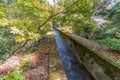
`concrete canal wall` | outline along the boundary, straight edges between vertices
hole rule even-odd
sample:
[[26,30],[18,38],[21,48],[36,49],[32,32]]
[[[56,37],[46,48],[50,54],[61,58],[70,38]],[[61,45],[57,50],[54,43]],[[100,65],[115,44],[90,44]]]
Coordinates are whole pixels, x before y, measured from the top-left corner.
[[113,60],[108,57],[105,56],[100,53],[109,53],[103,49],[107,49],[105,48],[107,47],[101,46],[100,45],[95,43],[95,42],[88,40],[82,37],[78,36],[74,34],[68,33],[66,33],[59,31],[61,35],[61,36],[65,42],[66,42],[69,47],[73,52],[78,59],[80,63],[82,63],[91,74],[96,80],[120,80],[120,64]]

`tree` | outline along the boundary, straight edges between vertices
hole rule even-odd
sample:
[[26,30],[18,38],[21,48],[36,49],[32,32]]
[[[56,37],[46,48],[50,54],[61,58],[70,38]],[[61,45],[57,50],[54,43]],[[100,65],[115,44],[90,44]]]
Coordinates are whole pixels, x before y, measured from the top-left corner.
[[[11,48],[15,50],[14,51],[9,49],[8,51],[10,51],[14,53],[16,51],[20,48],[24,47],[28,42],[29,40],[34,41],[40,38],[43,33],[47,33],[45,32],[51,27],[50,24],[51,23],[46,23],[42,29],[38,30],[38,26],[40,26],[51,14],[52,10],[52,6],[48,5],[50,4],[45,3],[45,0],[41,2],[41,0],[40,1],[36,0],[22,0],[18,1],[15,1],[15,2],[11,4],[5,3],[0,3],[0,10],[1,8],[0,15],[0,26],[4,28],[4,27],[10,29],[9,33],[10,35],[13,34],[14,36],[14,40],[16,40],[15,46],[14,44]],[[6,31],[8,30],[3,29]],[[17,44],[19,45],[16,45]]]
[[63,12],[63,14],[62,14],[58,17],[57,18],[58,21],[60,22],[61,26],[66,26],[66,25],[71,27],[71,25],[74,32],[75,33],[79,35],[83,35],[81,36],[88,38],[92,38],[93,36],[93,34],[96,28],[96,26],[92,18],[91,17],[93,13],[93,11],[94,11],[92,7],[93,7],[94,3],[98,1],[96,0],[73,0],[69,1],[65,0],[63,2],[59,2],[59,5],[64,8],[67,8],[69,5],[70,4],[74,3],[75,1],[76,3],[68,9]]

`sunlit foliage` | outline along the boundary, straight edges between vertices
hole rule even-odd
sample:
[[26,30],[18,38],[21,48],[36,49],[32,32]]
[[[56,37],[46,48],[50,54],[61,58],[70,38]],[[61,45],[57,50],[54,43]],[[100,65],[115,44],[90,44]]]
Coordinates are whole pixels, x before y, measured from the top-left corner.
[[[12,38],[15,45],[24,43],[29,40],[33,40],[36,41],[44,34],[49,30],[52,25],[51,24],[51,19],[56,20],[61,27],[66,27],[66,26],[72,30],[71,32],[73,32],[86,38],[95,40],[97,39],[98,40],[107,38],[111,38],[120,39],[120,28],[119,30],[120,19],[119,15],[120,9],[119,3],[116,5],[111,9],[106,8],[106,4],[99,3],[99,0],[57,0],[59,1],[53,5],[55,6],[50,5],[45,1],[47,0],[7,0],[7,2],[0,0],[0,25],[6,32],[8,28],[10,30],[7,35],[12,35],[11,40]],[[109,23],[107,23],[99,27],[98,28],[95,22],[92,17],[93,15],[98,13],[103,15],[102,16],[106,19],[107,19]],[[6,52],[11,49],[7,49],[12,45],[8,45],[10,46],[4,49],[6,50],[1,49],[3,50],[3,53],[7,53]],[[95,7],[99,5],[100,7],[101,5],[105,8],[97,11],[98,8]],[[11,43],[12,42],[8,40],[9,37],[8,37],[5,39],[9,41],[5,42],[4,45],[8,46],[7,43]],[[4,41],[3,34],[5,34],[4,31],[2,35],[1,36],[0,34],[1,40],[2,41]],[[104,12],[107,14],[104,14]]]
[[[93,36],[94,31],[96,27],[94,26],[96,26],[94,22],[91,17],[94,10],[92,8],[95,2],[97,2],[97,0],[80,0],[76,1],[78,0],[74,0],[68,1],[66,0],[61,3],[58,3],[62,6],[64,6],[64,8],[67,8],[70,4],[75,3],[75,4],[68,9],[63,12],[63,14],[61,14],[60,18],[61,26],[68,26],[72,27],[72,28],[74,32],[75,33],[83,36],[84,37],[88,38],[92,38]],[[58,19],[59,21],[59,18]]]
[[[38,29],[38,28],[44,21],[48,19],[51,14],[52,10],[52,5],[51,7],[48,3],[47,4],[45,0],[44,1],[42,0],[16,0],[14,1],[9,3],[7,2],[3,2],[5,1],[0,2],[0,30],[1,30],[5,31],[0,33],[3,33],[0,35],[1,37],[1,43],[0,43],[2,46],[1,45],[0,51],[2,51],[2,53],[7,53],[7,51],[13,52],[12,51],[11,49],[15,49],[15,48],[20,47],[18,45],[22,46],[20,45],[22,44],[29,40],[29,41],[32,40],[36,40],[36,41],[40,38],[42,34],[46,33],[46,31],[50,29],[51,26],[49,22],[42,26],[42,28]],[[12,39],[13,39],[13,41],[9,41]],[[18,43],[17,47],[15,47],[16,45],[16,43],[17,45]],[[7,35],[4,34],[7,32]],[[11,36],[12,37],[7,37],[7,36]],[[9,31],[6,30],[9,29]],[[5,37],[7,38],[4,38]]]

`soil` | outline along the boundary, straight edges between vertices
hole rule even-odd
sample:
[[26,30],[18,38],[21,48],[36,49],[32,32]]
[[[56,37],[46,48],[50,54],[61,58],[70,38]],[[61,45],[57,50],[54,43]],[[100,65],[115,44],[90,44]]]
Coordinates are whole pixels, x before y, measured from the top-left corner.
[[[32,52],[28,53],[24,52],[20,52],[13,55],[8,59],[1,64],[0,67],[0,75],[6,75],[10,74],[13,69],[17,66],[20,66],[22,61],[25,60],[29,59],[30,60],[30,64],[29,67],[27,67],[24,73],[24,80],[48,80],[48,68],[49,62],[48,64],[49,60],[48,62],[49,55],[53,54],[57,52],[54,39],[53,37],[51,38],[45,38],[41,39],[38,46],[37,45],[37,49]],[[63,71],[60,72],[64,73],[64,69]],[[62,64],[61,65],[62,67]]]

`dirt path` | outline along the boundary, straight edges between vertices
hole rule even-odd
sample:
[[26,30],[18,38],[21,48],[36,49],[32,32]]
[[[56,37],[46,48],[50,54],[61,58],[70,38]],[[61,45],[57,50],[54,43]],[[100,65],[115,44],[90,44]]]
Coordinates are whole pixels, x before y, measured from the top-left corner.
[[4,75],[9,75],[13,69],[17,66],[23,65],[22,64],[26,61],[24,60],[28,60],[30,61],[29,65],[30,63],[30,66],[28,66],[24,73],[24,80],[47,80],[48,72],[48,53],[39,53],[39,51],[35,51],[35,52],[28,54],[25,55],[21,54],[17,54],[12,56],[2,64],[0,66],[0,73],[1,75],[6,74]]
[[[53,56],[55,52],[56,53],[57,52],[54,39],[53,40],[53,36],[52,39],[48,38],[50,39],[45,39],[41,40],[36,50],[28,54],[29,53],[23,52],[13,55],[8,59],[0,65],[0,76],[3,75],[9,75],[13,69],[17,66],[20,66],[22,62],[26,61],[24,60],[29,60],[30,62],[29,68],[28,66],[24,72],[24,80],[48,80],[48,59],[49,56]],[[58,72],[56,70],[56,74],[59,73],[62,74],[65,72],[63,70],[62,72],[63,68],[61,71],[61,67],[60,70],[58,70]],[[57,66],[58,65],[59,67],[59,64],[55,64],[57,65],[52,69],[60,69]],[[60,78],[56,79],[49,79],[50,80],[63,80],[61,79],[63,78],[58,79]],[[59,58],[58,57],[58,56],[57,54],[57,58],[53,58],[53,62],[54,61]],[[50,65],[54,65],[54,63],[50,62]],[[50,74],[50,76],[54,76],[55,77],[55,75]],[[56,77],[60,77],[58,76],[56,75],[57,76]],[[66,80],[66,79],[62,79],[64,80]]]

